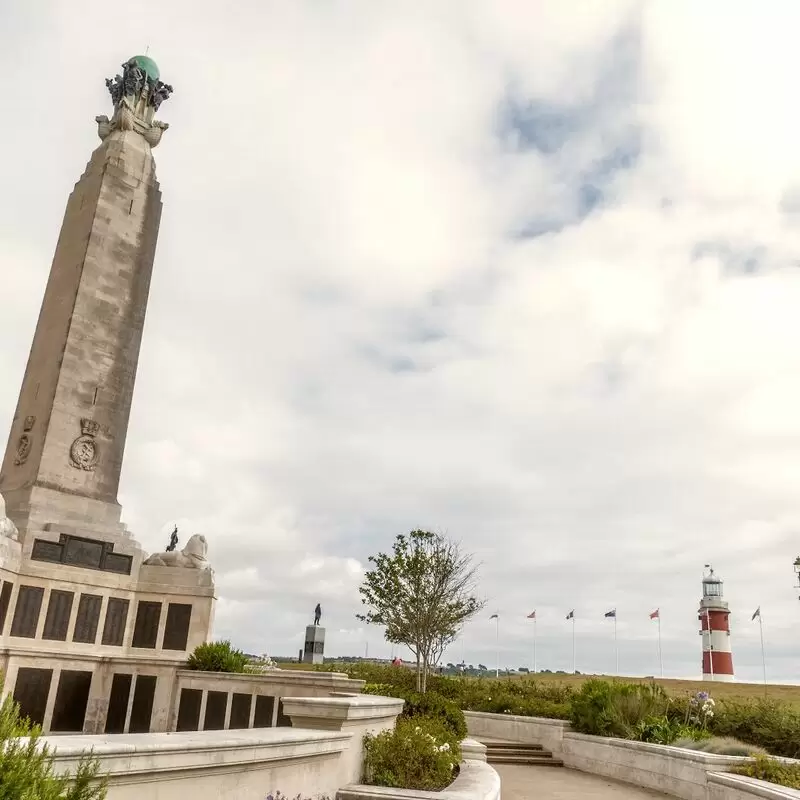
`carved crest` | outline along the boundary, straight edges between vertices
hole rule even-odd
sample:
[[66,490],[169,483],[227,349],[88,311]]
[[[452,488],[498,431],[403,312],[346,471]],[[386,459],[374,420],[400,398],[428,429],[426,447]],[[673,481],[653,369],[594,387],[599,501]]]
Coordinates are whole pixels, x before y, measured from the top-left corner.
[[14,461],[15,465],[20,466],[26,462],[32,447],[32,438],[26,433],[21,436],[17,444],[16,453]]
[[99,431],[99,424],[89,418],[81,418],[80,423],[82,435],[75,439],[70,448],[70,457],[74,467],[87,471],[93,471],[96,466],[99,454],[98,445],[94,438]]
[[30,415],[25,417],[23,428],[26,433],[32,430],[34,426],[36,421],[36,416]]

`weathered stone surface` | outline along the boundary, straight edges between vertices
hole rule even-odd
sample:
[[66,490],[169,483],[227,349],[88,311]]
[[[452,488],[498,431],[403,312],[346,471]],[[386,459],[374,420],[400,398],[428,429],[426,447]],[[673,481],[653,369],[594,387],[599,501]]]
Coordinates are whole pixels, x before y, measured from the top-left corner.
[[[36,492],[37,487],[57,491],[61,514],[45,513],[47,519],[104,520],[119,522],[118,487],[162,205],[150,145],[134,130],[113,132],[94,153],[85,172],[69,198],[0,474],[0,490],[5,495],[9,515],[23,534],[36,522],[37,506],[52,504],[53,498]],[[23,459],[19,458],[21,437],[28,436]],[[98,514],[98,504],[107,506]]]

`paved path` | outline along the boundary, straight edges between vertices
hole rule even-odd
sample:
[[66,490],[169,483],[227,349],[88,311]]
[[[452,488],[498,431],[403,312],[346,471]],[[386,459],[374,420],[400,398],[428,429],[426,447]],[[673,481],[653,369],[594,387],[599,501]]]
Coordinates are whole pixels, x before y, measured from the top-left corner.
[[600,777],[565,768],[518,765],[492,764],[501,777],[501,792],[502,800],[642,800],[668,797],[667,795]]

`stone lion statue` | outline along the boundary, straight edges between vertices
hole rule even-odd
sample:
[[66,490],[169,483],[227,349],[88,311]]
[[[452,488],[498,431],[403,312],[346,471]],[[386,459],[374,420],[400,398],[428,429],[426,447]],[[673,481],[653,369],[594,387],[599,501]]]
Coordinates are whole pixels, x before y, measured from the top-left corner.
[[208,569],[210,565],[207,559],[207,553],[208,547],[206,538],[202,535],[196,534],[190,537],[182,551],[163,552],[154,554],[144,561],[144,565],[150,565],[202,569]]
[[13,522],[6,515],[6,508],[5,501],[1,493],[0,496],[0,535],[1,535],[16,541],[18,540],[18,530]]

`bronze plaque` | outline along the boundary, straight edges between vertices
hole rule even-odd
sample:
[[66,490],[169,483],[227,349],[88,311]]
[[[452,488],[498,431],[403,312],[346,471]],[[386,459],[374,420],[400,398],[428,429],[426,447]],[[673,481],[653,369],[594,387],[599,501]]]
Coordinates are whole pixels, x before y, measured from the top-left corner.
[[74,537],[67,537],[65,545],[64,559],[64,563],[97,569],[101,568],[104,547],[102,542]]
[[252,708],[252,698],[251,694],[235,693],[232,696],[231,712],[229,724],[229,729],[249,729],[251,706]]
[[199,730],[200,713],[202,698],[202,690],[183,688],[181,691],[178,714],[176,729],[178,731],[195,731]]
[[63,555],[63,544],[40,539],[35,539],[31,554],[31,559],[54,563],[61,563]]
[[67,634],[74,593],[60,590],[51,590],[42,638],[50,640],[66,641]]
[[162,603],[150,601],[138,601],[137,612],[133,635],[132,647],[152,649],[156,647]]
[[13,583],[9,581],[4,581],[0,590],[0,635],[2,635],[8,611],[13,587]]
[[186,651],[192,608],[191,604],[169,603],[163,642],[163,650]]
[[21,585],[19,589],[16,607],[11,628],[11,636],[30,638],[35,638],[44,592],[44,588]]
[[124,733],[129,698],[132,681],[132,674],[117,673],[113,676],[105,727],[105,733]]
[[223,730],[224,726],[227,707],[227,693],[218,691],[208,691],[207,695],[204,722],[204,730]]
[[150,728],[157,676],[137,675],[136,680],[129,727],[129,733],[150,733]]
[[50,729],[54,732],[82,732],[85,718],[92,677],[92,671],[82,671],[62,670],[60,676]]
[[98,595],[88,594],[81,594],[78,608],[76,621],[72,639],[76,642],[95,644],[97,632],[102,601],[102,597]]
[[53,671],[49,669],[19,667],[14,692],[14,699],[20,706],[20,717],[29,719],[33,723],[39,725],[43,724],[51,684]]
[[104,628],[102,638],[102,645],[121,646],[123,642],[127,618],[129,603],[128,599],[113,598],[109,598],[106,613]]

